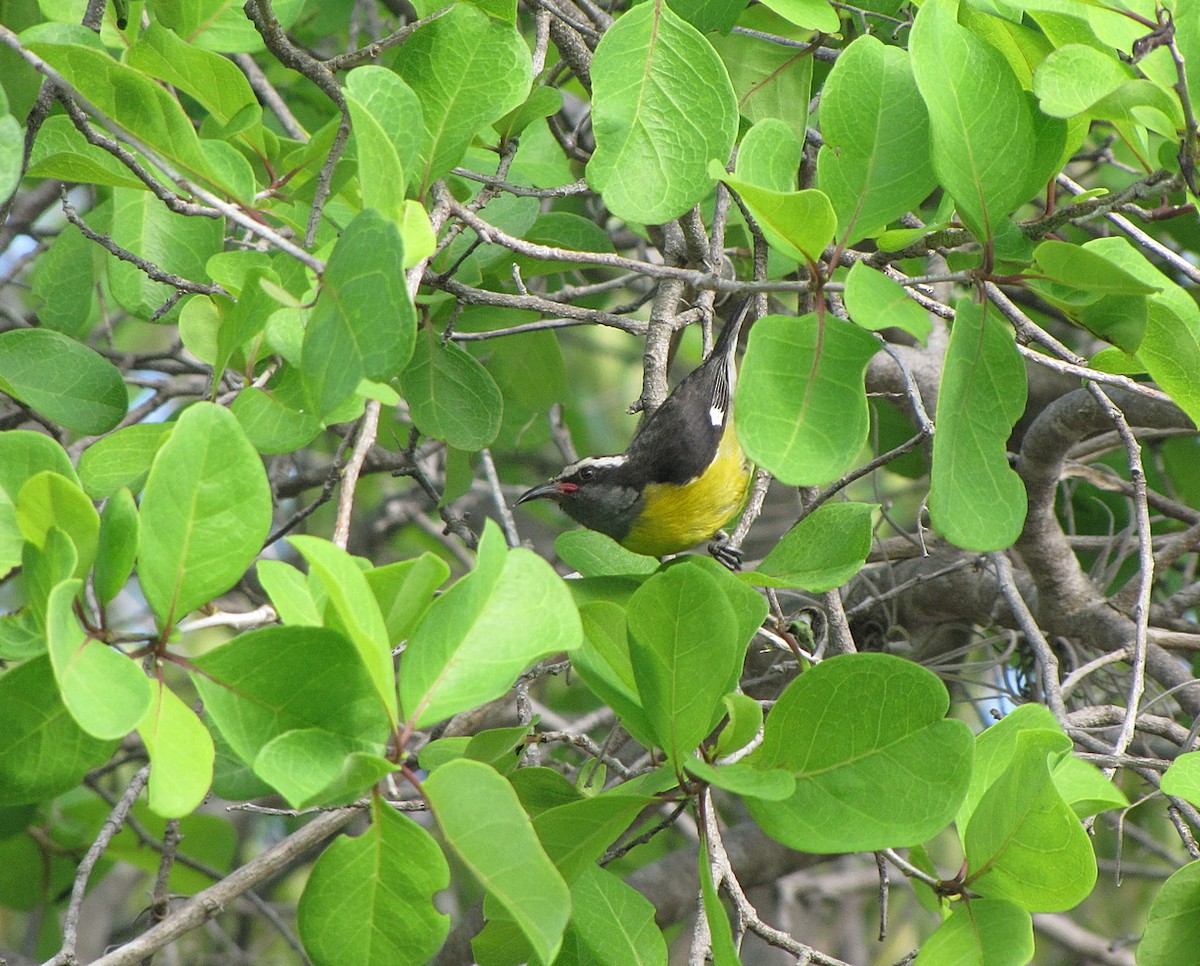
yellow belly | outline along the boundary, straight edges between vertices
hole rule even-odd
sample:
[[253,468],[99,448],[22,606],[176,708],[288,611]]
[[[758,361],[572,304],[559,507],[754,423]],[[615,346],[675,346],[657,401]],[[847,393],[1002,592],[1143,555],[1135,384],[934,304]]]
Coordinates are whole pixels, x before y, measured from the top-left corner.
[[648,484],[643,492],[644,504],[637,522],[621,543],[634,552],[654,556],[660,556],[685,550],[709,539],[739,513],[745,501],[751,474],[751,466],[732,432],[728,431],[722,439],[716,460],[703,475],[683,486],[668,484]]

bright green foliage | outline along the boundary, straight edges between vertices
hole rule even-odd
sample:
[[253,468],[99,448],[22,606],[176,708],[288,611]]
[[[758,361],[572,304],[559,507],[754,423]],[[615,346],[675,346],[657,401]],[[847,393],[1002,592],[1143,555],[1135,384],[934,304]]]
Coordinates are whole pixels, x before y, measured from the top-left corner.
[[928,313],[906,294],[905,289],[892,279],[862,262],[857,262],[851,269],[846,279],[845,298],[847,310],[852,320],[865,328],[876,330],[894,327],[910,333],[924,343],[931,329]]
[[543,850],[510,785],[485,764],[458,759],[441,767],[424,782],[424,789],[446,841],[479,882],[516,923],[542,962],[551,962],[560,946],[570,912],[570,897],[566,884]]
[[870,504],[840,503],[821,506],[800,521],[780,540],[764,560],[755,574],[748,575],[746,579],[775,586],[792,586],[818,593],[840,586],[861,569],[870,550],[873,513],[878,507]]
[[936,182],[929,155],[929,124],[925,105],[921,100],[907,54],[868,35],[857,38],[840,57],[825,84],[821,104],[821,121],[825,142],[818,155],[818,181],[837,214],[839,236],[845,234],[848,242],[870,235],[926,197]]
[[723,165],[729,156],[736,132],[737,111],[733,89],[723,63],[703,37],[659,0],[637,6],[608,31],[596,51],[592,71],[596,109],[593,119],[597,149],[587,167],[588,181],[617,216],[634,222],[659,223],[678,216],[700,201],[712,186],[708,168],[710,158]]
[[155,813],[166,818],[179,818],[191,814],[205,798],[211,786],[215,753],[213,739],[208,730],[194,712],[183,700],[159,680],[152,683],[153,697],[150,706],[137,727],[151,760],[151,771],[148,784],[149,805]]
[[169,439],[156,453],[144,491],[138,574],[145,595],[162,624],[170,625],[196,607],[229,589],[242,575],[257,554],[270,526],[270,491],[257,454],[247,442],[235,418],[221,407],[202,403],[189,408],[177,421]]
[[1192,862],[1178,870],[1163,885],[1150,908],[1145,929],[1137,954],[1137,966],[1183,966],[1194,956],[1200,937],[1200,863]]
[[402,376],[401,385],[410,405],[414,423],[425,433],[459,449],[476,450],[492,443],[500,430],[503,411],[503,399],[494,379],[484,367],[465,351],[453,344],[441,344],[427,330],[417,339],[416,350]]
[[740,440],[750,456],[784,482],[797,485],[812,485],[829,481],[844,472],[864,444],[868,428],[868,406],[862,380],[868,361],[880,347],[876,339],[858,327],[834,318],[809,315],[798,318],[769,315],[754,326],[738,386],[735,412]]
[[1034,952],[1034,941],[1032,923],[1028,914],[1016,905],[1001,899],[977,899],[959,906],[928,940],[915,961],[915,966],[1026,966]]
[[127,404],[126,392],[119,370],[92,350],[59,333],[48,330],[12,330],[0,334],[0,390],[21,401],[48,419],[81,433],[102,433],[113,429],[125,415]]
[[[796,793],[784,802],[748,800],[751,813],[768,834],[792,848],[817,852],[873,850],[918,843],[946,825],[960,804],[970,776],[972,743],[968,729],[960,722],[944,718],[949,701],[943,685],[930,672],[887,654],[834,657],[807,671],[789,685],[767,717],[763,745],[750,759],[759,768],[783,768],[796,774]],[[890,788],[888,796],[871,795],[869,789]]]
[[362,378],[385,379],[398,375],[412,354],[415,337],[415,316],[403,280],[404,245],[397,227],[378,212],[370,209],[357,216],[343,232],[335,246],[322,279],[322,290],[305,331],[302,357],[308,398],[321,416],[326,416],[349,396]]
[[1063,800],[1052,780],[1049,758],[1070,751],[1070,742],[1060,733],[1035,729],[1018,733],[1009,765],[983,794],[970,817],[963,834],[968,871],[967,881],[981,896],[1006,899],[1029,911],[1057,911],[1073,907],[1090,893],[1096,878],[1096,865],[1089,838],[1071,808]]
[[[875,877],[873,851],[893,848],[886,962],[914,950],[918,966],[1022,966],[1131,955],[1143,966],[1195,966],[1198,875],[1176,842],[1200,801],[1195,751],[1196,506],[1200,505],[1200,323],[1194,115],[1200,102],[1200,5],[1182,0],[647,0],[643,2],[206,0],[8,0],[0,40],[0,946],[41,962],[94,959],[93,940],[139,960],[422,964],[460,930],[481,966],[603,966],[762,959],[731,907],[771,893],[742,859],[766,834],[812,861]],[[700,361],[698,328],[726,324],[749,296],[732,429],[758,471],[735,541],[747,564],[737,575],[702,552],[656,561],[567,523],[550,502],[512,508],[515,496],[581,455],[618,452],[632,423]],[[776,889],[759,932],[797,960],[858,962],[879,924],[868,907]],[[207,928],[178,928],[188,898],[221,879]],[[67,948],[62,931],[71,894],[87,892],[80,948]],[[150,775],[123,825],[113,807],[146,764]],[[245,900],[247,862],[277,870],[254,884],[262,916]],[[1153,558],[1149,607],[1139,607],[1143,563]],[[701,399],[693,426],[722,422]],[[1110,863],[1130,871],[1115,902]]]
[[699,568],[675,567],[649,578],[630,599],[628,613],[630,653],[634,679],[656,741],[676,763],[691,753],[709,731],[715,711],[740,667],[744,644],[739,640],[733,608],[713,578]]
[[1024,408],[1026,391],[1025,368],[1005,324],[967,298],[959,300],[947,355],[948,369],[938,395],[938,432],[935,436],[930,494],[930,513],[935,527],[950,541],[969,550],[991,550],[1009,546],[1020,533],[1026,511],[1025,489],[1006,458],[1005,444],[1012,427]]
[[581,635],[578,614],[566,589],[545,561],[524,549],[506,550],[500,530],[490,522],[480,543],[475,570],[435,601],[414,633],[403,658],[400,682],[400,702],[404,718],[414,725],[434,722],[505,693],[523,668],[541,657],[578,646]]
[[316,966],[339,963],[348,966],[420,966],[439,948],[449,929],[449,917],[437,911],[432,897],[450,883],[450,870],[440,850],[427,832],[377,798],[372,800],[372,825],[357,838],[339,837],[323,852],[314,867],[298,909],[298,927],[306,949]]

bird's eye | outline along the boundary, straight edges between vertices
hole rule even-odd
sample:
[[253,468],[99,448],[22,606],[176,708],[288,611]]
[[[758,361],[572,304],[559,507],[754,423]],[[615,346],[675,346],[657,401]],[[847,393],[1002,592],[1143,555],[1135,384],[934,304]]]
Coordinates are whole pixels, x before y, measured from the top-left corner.
[[594,467],[584,467],[579,470],[577,476],[581,482],[587,482],[595,478],[596,471]]

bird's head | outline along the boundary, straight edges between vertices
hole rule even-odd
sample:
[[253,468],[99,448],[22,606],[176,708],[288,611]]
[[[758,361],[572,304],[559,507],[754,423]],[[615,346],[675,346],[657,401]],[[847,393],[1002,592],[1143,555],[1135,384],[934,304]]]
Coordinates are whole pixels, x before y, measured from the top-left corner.
[[634,479],[627,455],[588,457],[571,464],[550,480],[527,491],[516,502],[515,506],[536,499],[549,499],[559,504],[564,512],[586,527],[607,534],[619,542],[628,534],[637,516],[644,483]]

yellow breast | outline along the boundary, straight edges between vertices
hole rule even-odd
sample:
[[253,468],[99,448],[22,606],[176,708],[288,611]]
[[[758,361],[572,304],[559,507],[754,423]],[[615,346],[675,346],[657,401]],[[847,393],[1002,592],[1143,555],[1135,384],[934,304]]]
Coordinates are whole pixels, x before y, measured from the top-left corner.
[[635,524],[621,543],[636,553],[659,556],[686,550],[710,538],[733,519],[741,509],[745,500],[751,475],[751,466],[730,428],[723,437],[716,458],[704,474],[683,486],[655,483],[647,485],[643,492],[644,504]]

